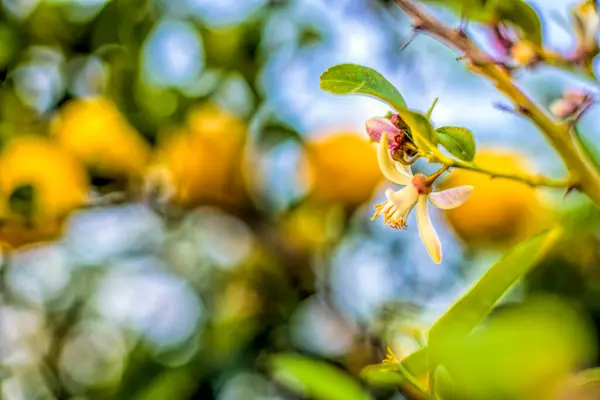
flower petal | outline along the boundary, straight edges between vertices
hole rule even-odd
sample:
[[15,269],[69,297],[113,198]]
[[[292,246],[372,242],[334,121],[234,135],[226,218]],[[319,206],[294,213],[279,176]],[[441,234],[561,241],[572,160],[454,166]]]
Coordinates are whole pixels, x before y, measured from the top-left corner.
[[378,154],[378,158],[379,166],[384,176],[389,180],[397,184],[402,185],[408,185],[411,181],[411,177],[399,171],[395,166],[395,164],[391,157],[389,152],[389,148],[387,138],[387,134],[383,132],[380,139],[379,143]]
[[413,173],[411,169],[410,165],[405,165],[397,161],[394,161],[394,164],[397,170],[405,175],[410,176],[408,177],[413,177]]
[[411,183],[399,191],[394,192],[386,191],[386,195],[387,199],[393,203],[396,208],[402,215],[413,208],[419,199],[419,195],[418,191],[414,185]]
[[473,188],[472,186],[460,186],[438,192],[434,192],[429,195],[429,199],[433,205],[438,208],[446,210],[451,209],[458,207],[466,202],[472,192]]
[[417,223],[420,236],[432,260],[438,265],[442,259],[442,252],[441,245],[430,218],[427,207],[427,196],[420,196],[417,205]]
[[381,137],[382,133],[386,133],[388,137],[388,145],[392,146],[394,142],[396,136],[402,135],[402,131],[394,126],[390,120],[386,118],[382,117],[376,117],[369,119],[366,123],[366,127],[367,133],[372,140],[379,142]]

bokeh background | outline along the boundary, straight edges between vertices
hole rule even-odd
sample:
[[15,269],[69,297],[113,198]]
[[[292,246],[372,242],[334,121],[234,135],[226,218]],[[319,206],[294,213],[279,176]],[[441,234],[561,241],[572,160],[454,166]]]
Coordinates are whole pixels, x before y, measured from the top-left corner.
[[[451,50],[425,36],[418,36],[403,52],[399,49],[412,26],[391,0],[4,0],[0,1],[0,239],[3,247],[0,287],[0,398],[12,400],[49,399],[290,399],[303,398],[274,378],[265,359],[278,352],[299,352],[357,376],[364,366],[382,361],[389,344],[400,358],[419,347],[430,323],[513,244],[558,221],[566,225],[566,236],[529,278],[512,291],[506,304],[538,292],[551,292],[579,305],[592,324],[591,335],[598,337],[593,321],[600,321],[600,213],[579,194],[532,189],[520,184],[454,171],[446,184],[471,183],[476,187],[473,197],[462,209],[432,215],[444,248],[444,261],[438,266],[430,261],[410,218],[408,231],[394,231],[369,218],[389,184],[383,181],[364,127],[365,120],[388,113],[387,105],[365,97],[337,97],[319,90],[319,75],[329,66],[347,61],[377,69],[399,88],[411,108],[426,111],[435,97],[441,98],[432,117],[435,125],[462,125],[474,131],[479,149],[478,162],[506,171],[525,170],[560,177],[566,173],[553,151],[529,122],[494,105],[508,102],[481,78],[470,73]],[[568,88],[598,92],[593,82],[545,67],[517,73],[521,85],[546,108]],[[538,0],[530,2],[541,14],[547,46],[566,53],[574,47],[568,1]],[[597,142],[600,127],[593,107],[581,123],[588,142]],[[473,24],[468,30],[485,48],[492,49],[486,30]],[[373,398],[403,399],[394,389],[368,388]],[[448,23],[457,24],[457,17],[438,9],[433,12]],[[432,166],[418,163],[415,170],[430,171]]]

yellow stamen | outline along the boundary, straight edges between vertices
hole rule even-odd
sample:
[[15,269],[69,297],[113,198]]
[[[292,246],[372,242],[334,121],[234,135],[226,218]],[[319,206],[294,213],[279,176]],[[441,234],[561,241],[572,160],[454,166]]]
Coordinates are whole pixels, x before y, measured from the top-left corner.
[[389,346],[386,349],[386,358],[381,362],[384,364],[396,364],[400,362],[396,355],[394,353]]
[[376,211],[371,220],[374,220],[378,218],[382,215],[384,216],[384,224],[388,225],[392,228],[397,230],[401,229],[405,230],[407,228],[406,224],[406,220],[408,216],[410,210],[408,210],[402,214],[400,213],[398,209],[392,202],[388,200],[385,203],[376,205],[374,207]]

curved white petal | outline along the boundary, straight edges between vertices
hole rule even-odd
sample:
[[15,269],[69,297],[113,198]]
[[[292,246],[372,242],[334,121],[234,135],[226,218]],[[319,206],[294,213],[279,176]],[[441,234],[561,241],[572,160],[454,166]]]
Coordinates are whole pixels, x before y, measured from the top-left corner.
[[413,177],[413,173],[411,169],[410,165],[405,165],[397,161],[393,161],[395,166],[397,170],[405,175],[410,176],[408,177]]
[[387,199],[393,203],[398,212],[402,215],[413,208],[417,202],[419,198],[419,193],[412,183],[402,189],[398,191],[394,192],[390,190],[386,191],[386,195]]
[[430,218],[427,207],[427,196],[420,196],[417,205],[417,223],[420,236],[432,260],[438,265],[442,259],[442,252],[441,245]]
[[472,192],[473,188],[472,186],[458,186],[445,190],[429,194],[429,199],[433,205],[438,208],[446,210],[451,209],[458,207],[466,202]]
[[391,158],[387,139],[387,135],[384,131],[381,136],[379,143],[378,154],[378,160],[379,166],[384,176],[389,180],[397,184],[402,185],[408,185],[411,181],[411,177],[401,172],[396,169],[394,162]]

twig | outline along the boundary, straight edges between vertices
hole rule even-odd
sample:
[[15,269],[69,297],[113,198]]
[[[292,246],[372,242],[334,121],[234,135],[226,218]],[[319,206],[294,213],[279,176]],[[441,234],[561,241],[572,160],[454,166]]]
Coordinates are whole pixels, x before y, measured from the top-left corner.
[[457,160],[452,160],[452,162],[444,165],[449,167],[468,170],[488,175],[494,179],[506,179],[521,182],[532,187],[566,188],[572,187],[571,183],[567,181],[553,180],[541,175],[531,175],[515,173],[507,173],[499,172],[484,168],[478,167],[477,165]]
[[459,31],[446,26],[426,12],[412,0],[393,0],[412,19],[414,25],[420,26],[422,30],[446,44],[461,51],[473,71],[487,78],[504,94],[514,103],[516,108],[538,127],[564,162],[570,174],[571,186],[582,191],[590,197],[596,204],[600,205],[600,174],[591,158],[573,143],[569,130],[569,124],[555,121],[544,109],[538,106],[516,86],[506,69],[497,64],[468,37]]

